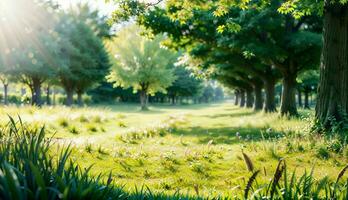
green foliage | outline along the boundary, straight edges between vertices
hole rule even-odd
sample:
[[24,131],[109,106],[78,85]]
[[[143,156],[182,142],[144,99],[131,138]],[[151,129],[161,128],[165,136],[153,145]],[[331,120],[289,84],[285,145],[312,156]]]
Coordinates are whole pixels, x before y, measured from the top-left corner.
[[176,79],[171,86],[167,89],[168,95],[169,97],[174,98],[178,96],[183,97],[198,96],[202,93],[203,87],[203,82],[202,80],[197,78],[190,70],[185,68],[181,66],[177,66],[176,68],[175,66],[174,72]]
[[[106,19],[101,17],[97,11],[92,11],[87,4],[81,4],[66,11],[59,9],[55,3],[44,1],[20,0],[16,3],[6,0],[2,8],[1,13],[5,13],[6,22],[1,23],[0,29],[2,33],[0,49],[1,53],[0,63],[1,79],[3,83],[7,82],[10,78],[27,85],[32,93],[32,103],[36,105],[41,105],[41,87],[44,82],[51,84],[57,84],[58,82],[71,92],[77,90],[78,94],[83,94],[86,90],[105,78],[110,66],[108,56],[103,44],[102,38],[109,36],[109,27],[106,23]],[[11,9],[15,14],[11,13]]]
[[66,66],[59,69],[58,73],[60,82],[66,90],[71,91],[76,90],[78,94],[82,94],[89,88],[95,84],[103,80],[108,72],[110,65],[108,55],[103,45],[102,37],[108,36],[108,28],[106,25],[105,19],[99,17],[99,13],[90,9],[87,5],[80,5],[75,8],[72,8],[66,12],[60,14],[61,21],[57,29],[64,39],[66,43],[62,53],[65,57]]
[[117,38],[107,44],[115,63],[112,72],[108,78],[110,82],[114,82],[116,87],[120,86],[123,88],[128,88],[132,87],[135,91],[144,91],[148,94],[154,94],[157,92],[166,92],[166,88],[171,85],[175,78],[173,71],[171,68],[174,64],[177,58],[177,55],[163,47],[161,47],[160,43],[163,39],[163,37],[157,37],[152,40],[147,39],[140,35],[140,30],[134,26],[126,28],[119,33]]

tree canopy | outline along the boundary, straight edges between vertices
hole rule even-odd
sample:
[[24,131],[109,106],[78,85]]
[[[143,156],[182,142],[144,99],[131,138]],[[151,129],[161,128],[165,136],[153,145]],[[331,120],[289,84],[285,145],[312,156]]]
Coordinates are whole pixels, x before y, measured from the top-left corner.
[[163,40],[163,36],[157,36],[153,39],[148,39],[140,35],[141,31],[134,26],[125,29],[118,33],[118,37],[107,43],[109,49],[113,59],[114,63],[111,74],[108,76],[109,81],[114,82],[116,87],[120,86],[127,89],[131,87],[135,91],[139,91],[142,105],[142,109],[147,109],[147,101],[148,95],[153,95],[157,92],[161,92],[165,93],[167,88],[175,81],[175,76],[173,70],[174,65],[178,57],[178,54],[172,52],[159,43]]

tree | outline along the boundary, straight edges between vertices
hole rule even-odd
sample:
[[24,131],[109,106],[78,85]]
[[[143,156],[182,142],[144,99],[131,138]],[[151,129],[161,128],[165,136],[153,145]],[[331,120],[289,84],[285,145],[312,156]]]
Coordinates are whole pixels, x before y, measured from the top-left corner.
[[[60,65],[59,52],[60,47],[59,38],[54,30],[54,26],[57,22],[55,16],[55,7],[49,2],[33,1],[22,0],[16,1],[15,6],[13,1],[6,0],[1,7],[1,12],[7,17],[0,26],[2,35],[1,39],[6,39],[0,43],[5,45],[0,48],[5,50],[7,56],[11,57],[11,61],[6,63],[7,72],[21,82],[25,84],[30,88],[32,95],[32,104],[40,106],[41,104],[41,85],[44,82],[54,74],[53,68]],[[18,11],[14,14],[11,7],[15,7]],[[45,19],[44,21],[39,19]],[[22,29],[24,26],[24,32]]]
[[105,26],[106,23],[104,18],[99,17],[98,12],[90,10],[87,5],[79,5],[75,8],[71,8],[67,13],[61,13],[61,19],[62,23],[57,27],[58,32],[67,39],[65,41],[65,46],[62,50],[67,63],[65,67],[62,68],[58,71],[60,82],[63,86],[67,94],[66,104],[69,106],[73,104],[73,94],[76,90],[78,98],[78,103],[81,107],[82,103],[82,94],[86,92],[86,90],[104,79],[108,72],[110,65],[108,55],[103,44],[102,37],[108,36],[108,26]]
[[[3,85],[4,91],[3,97],[4,99],[4,105],[8,105],[8,89],[11,77],[10,78],[9,71],[9,65],[10,65],[12,61],[10,61],[11,59],[11,55],[9,51],[8,53],[0,54],[0,80]],[[2,52],[6,52],[5,48],[0,50]]]
[[172,85],[176,78],[173,71],[174,64],[177,59],[177,54],[170,51],[159,44],[163,39],[163,37],[158,36],[151,40],[140,35],[140,30],[134,26],[123,29],[114,40],[108,43],[109,50],[114,57],[115,64],[112,69],[112,73],[107,77],[110,82],[114,82],[116,87],[120,86],[124,88],[128,88],[132,87],[135,91],[139,91],[140,94],[141,110],[147,110],[148,95],[153,95],[157,92],[166,92],[166,88]]
[[[296,77],[301,72],[317,66],[319,54],[320,54],[321,24],[316,17],[310,17],[299,20],[297,20],[288,15],[283,15],[277,12],[283,1],[279,0],[273,1],[243,1],[239,2],[229,1],[193,1],[183,0],[178,2],[173,0],[166,1],[166,7],[160,6],[156,6],[150,9],[154,4],[141,2],[134,0],[123,0],[120,7],[123,12],[119,10],[114,13],[115,20],[121,20],[128,19],[130,15],[138,15],[138,22],[151,30],[154,34],[166,32],[170,35],[171,43],[170,45],[175,48],[183,47],[191,53],[194,48],[201,45],[209,45],[214,52],[218,48],[222,48],[233,53],[237,52],[248,57],[255,57],[260,60],[262,64],[272,71],[275,67],[281,74],[283,79],[283,89],[280,113],[283,115],[297,115],[295,96]],[[274,86],[277,80],[272,80],[272,76],[268,76],[268,78],[262,77],[269,94],[273,94]],[[274,111],[275,107],[273,101],[274,95],[266,100],[268,106],[267,111]],[[152,23],[156,20],[156,24]]]
[[92,89],[87,92],[92,98],[93,101],[97,103],[104,102],[110,102],[108,103],[114,102],[118,100],[122,102],[137,102],[139,98],[138,98],[137,94],[133,93],[132,89],[124,89],[120,87],[113,87],[113,84],[106,81],[102,81],[98,86]]
[[193,72],[186,68],[182,66],[176,66],[174,69],[174,73],[176,77],[176,79],[171,86],[167,88],[168,96],[171,98],[172,104],[176,104],[176,98],[179,97],[193,97],[199,94],[200,92],[203,88],[203,81],[194,76]]
[[348,112],[348,93],[347,89],[348,81],[348,61],[347,57],[348,53],[348,43],[346,42],[348,37],[348,6],[347,1],[326,0],[322,0],[315,2],[308,0],[301,0],[299,1],[292,1],[284,2],[279,11],[285,14],[292,14],[296,18],[306,18],[309,16],[319,16],[323,22],[323,44],[320,67],[320,78],[318,92],[318,97],[316,107],[316,118],[318,122],[325,129],[329,131],[332,125],[332,121],[335,121],[343,126],[347,122],[345,117]]
[[214,100],[214,94],[215,96],[214,87],[209,83],[204,87],[203,92],[200,98],[202,103],[203,100],[203,102],[208,103]]
[[215,97],[215,101],[220,101],[224,99],[224,91],[222,87],[219,86],[215,88],[215,92],[214,97]]
[[311,93],[316,91],[318,87],[319,77],[319,71],[317,70],[309,70],[311,71],[307,71],[299,76],[298,80],[299,84],[299,90],[304,93],[304,103],[303,107],[306,109],[310,109],[309,100],[309,96]]

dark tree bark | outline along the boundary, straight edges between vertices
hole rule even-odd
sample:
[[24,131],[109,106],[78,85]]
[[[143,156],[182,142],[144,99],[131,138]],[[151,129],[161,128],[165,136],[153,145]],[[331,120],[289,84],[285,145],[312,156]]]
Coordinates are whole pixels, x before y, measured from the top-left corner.
[[234,105],[238,105],[239,103],[240,94],[239,91],[236,90],[235,93],[235,100]]
[[240,107],[245,107],[246,102],[245,101],[245,92],[246,91],[242,90],[240,92],[240,105],[239,103]]
[[83,94],[82,92],[77,92],[77,102],[78,106],[82,107],[83,105],[83,100],[82,95],[83,97],[82,93]]
[[51,105],[51,100],[50,96],[51,90],[50,92],[50,88],[49,84],[46,88],[46,103],[47,105]]
[[298,115],[297,111],[296,102],[296,84],[297,86],[296,79],[296,73],[288,72],[287,71],[284,75],[283,81],[283,85],[281,101],[280,113],[282,116],[286,115],[290,116],[294,116]]
[[302,104],[302,93],[300,88],[297,89],[298,93],[297,95],[298,99],[298,103],[299,107],[300,107],[304,106]]
[[253,92],[252,89],[248,89],[247,91],[246,89],[246,107],[248,108],[252,108],[253,106],[254,100],[253,96]]
[[66,106],[72,106],[73,104],[73,100],[74,90],[72,89],[66,89]]
[[344,117],[348,112],[348,36],[348,8],[347,4],[343,5],[338,1],[336,2],[325,0],[324,5],[324,12],[323,47],[320,71],[320,80],[318,92],[318,100],[316,106],[316,119],[326,128],[330,128],[330,118],[334,118],[338,122],[344,121],[345,117]]
[[254,110],[257,111],[262,110],[263,106],[262,90],[262,84],[258,83],[260,84],[255,84],[254,87],[255,100],[254,105]]
[[56,93],[53,87],[52,93],[52,97],[53,95],[52,100],[52,105],[56,105]]
[[148,110],[147,103],[148,105],[148,96],[145,90],[141,90],[143,91],[140,91],[140,98],[141,106],[141,110],[146,111],[144,110]]
[[33,78],[32,81],[32,105],[36,106],[40,106],[42,105],[41,98],[41,84],[42,84],[41,80],[37,78]]
[[4,105],[8,105],[8,88],[9,84],[8,83],[4,83],[6,84],[3,84],[4,90]]
[[272,79],[266,79],[264,80],[265,90],[265,101],[264,106],[263,108],[264,112],[268,113],[275,112],[277,111],[276,107],[275,98],[275,81]]
[[172,95],[171,98],[171,104],[174,105],[176,104],[175,99],[175,95]]
[[310,109],[309,102],[309,91],[305,90],[304,93],[305,98],[304,99],[304,108],[306,109]]

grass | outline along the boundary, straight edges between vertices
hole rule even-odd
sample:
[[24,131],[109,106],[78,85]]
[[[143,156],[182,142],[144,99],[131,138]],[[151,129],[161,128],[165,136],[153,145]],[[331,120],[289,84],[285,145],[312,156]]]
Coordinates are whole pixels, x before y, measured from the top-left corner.
[[[290,173],[296,170],[299,182],[306,171],[306,177],[314,177],[318,180],[326,179],[332,183],[348,161],[348,151],[345,145],[340,143],[336,138],[328,139],[322,136],[308,134],[310,126],[311,111],[300,111],[302,117],[298,119],[290,119],[280,118],[275,114],[256,113],[251,110],[238,108],[227,103],[219,104],[183,106],[159,106],[151,108],[149,112],[140,112],[135,105],[122,105],[78,109],[61,107],[39,109],[28,107],[20,108],[10,107],[2,112],[11,115],[19,114],[27,122],[33,124],[46,124],[48,131],[48,136],[53,136],[58,143],[54,145],[71,144],[71,159],[83,168],[93,165],[88,174],[97,176],[100,172],[106,175],[101,179],[107,180],[107,172],[111,172],[115,185],[124,185],[124,191],[134,193],[136,187],[147,186],[153,193],[174,196],[178,193],[182,194],[206,196],[228,196],[233,197],[234,194],[244,194],[251,177],[258,169],[259,171],[255,176],[256,181],[249,183],[254,188],[261,187],[274,177],[280,158],[286,159],[286,170]],[[242,151],[248,156],[253,164],[254,171],[247,167]],[[70,127],[75,127],[79,134],[72,133]],[[88,131],[89,127],[98,127],[96,131]],[[255,190],[250,187],[249,196],[254,194]],[[67,126],[62,126],[62,118],[67,122]],[[312,168],[313,176],[308,175]],[[267,193],[262,190],[260,194]]]

